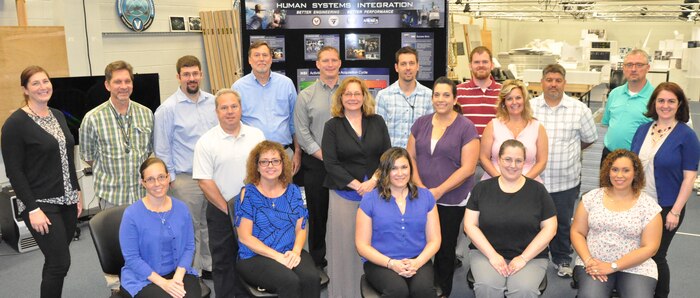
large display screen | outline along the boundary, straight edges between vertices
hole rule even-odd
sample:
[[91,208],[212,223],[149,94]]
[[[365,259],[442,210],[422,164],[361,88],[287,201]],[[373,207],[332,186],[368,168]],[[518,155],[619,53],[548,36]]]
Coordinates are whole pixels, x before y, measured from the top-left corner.
[[[390,82],[389,72],[389,68],[341,68],[339,76],[341,81],[344,77],[355,76],[363,79],[371,94],[376,97],[376,94],[381,90],[389,86]],[[314,83],[320,76],[320,71],[314,68],[306,69],[297,69],[297,84],[299,92]]]

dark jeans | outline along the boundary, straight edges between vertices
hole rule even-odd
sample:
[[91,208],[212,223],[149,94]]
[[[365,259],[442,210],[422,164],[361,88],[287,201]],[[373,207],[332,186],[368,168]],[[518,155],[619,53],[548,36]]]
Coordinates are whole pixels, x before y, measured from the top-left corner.
[[434,258],[435,266],[435,284],[441,288],[444,296],[449,296],[451,292],[454,273],[454,264],[456,256],[455,250],[458,236],[461,230],[461,224],[465,211],[466,207],[450,206],[445,206],[437,205],[440,222],[442,242],[440,247]]
[[577,298],[593,298],[610,297],[613,289],[616,289],[620,297],[651,298],[653,295],[653,291],[656,284],[656,280],[647,276],[623,272],[616,272],[609,275],[607,282],[601,282],[597,280],[593,280],[585,271],[584,267],[580,266],[575,266],[574,271],[579,284],[578,293]]
[[309,247],[309,252],[316,266],[323,267],[327,266],[326,255],[326,227],[328,218],[329,198],[329,190],[322,185],[326,176],[326,171],[323,162],[310,155],[302,151],[302,164],[305,194],[306,194],[306,202],[309,215],[309,231],[308,235]]
[[[302,250],[300,263],[296,267],[289,269],[278,262],[270,258],[258,255],[244,260],[238,260],[236,267],[243,279],[251,284],[265,289],[277,294],[279,298],[309,298],[320,297],[320,280],[319,273],[315,266],[311,257],[307,252]],[[347,281],[337,281],[340,282],[349,282]]]
[[367,260],[363,266],[367,281],[371,284],[373,288],[380,292],[382,297],[393,297],[400,298],[409,297],[413,298],[436,297],[436,290],[434,286],[433,275],[434,277],[433,267],[431,261],[429,261],[417,270],[416,274],[409,278],[402,277],[392,270],[385,267],[379,266]]
[[21,215],[28,229],[34,238],[45,258],[42,273],[42,278],[40,292],[40,297],[61,297],[64,280],[70,267],[71,261],[69,245],[75,233],[77,222],[77,208],[75,204],[69,205],[62,205],[38,203],[39,208],[48,218],[51,223],[49,226],[49,232],[43,235],[37,232],[32,227],[29,218],[29,210],[25,210]]
[[667,207],[662,207],[661,215],[664,226],[663,228],[660,246],[656,254],[652,259],[656,262],[658,270],[658,280],[655,291],[654,297],[668,297],[670,292],[670,269],[666,258],[668,250],[672,240],[683,221],[685,213],[685,207],[681,210],[678,227],[674,230],[670,231],[665,228],[666,218],[669,212],[672,208],[672,206]]
[[[201,298],[201,290],[199,280],[195,275],[185,274],[183,278],[184,287],[186,292],[185,297],[188,298]],[[133,298],[171,298],[171,295],[166,292],[161,288],[157,285],[153,283],[149,283],[136,294]],[[132,298],[132,296],[121,286],[119,295],[124,298]],[[162,277],[168,279],[172,279],[175,273],[174,271]]]
[[606,147],[604,147],[602,152],[601,159],[600,168],[602,169],[603,162],[605,159],[612,151],[610,150]]
[[[234,237],[233,227],[230,219],[228,215],[221,211],[211,203],[207,202],[206,218],[207,220],[209,240],[209,248],[212,258],[212,280],[214,284],[214,290],[217,297],[232,297],[240,292],[237,288],[239,283],[236,278],[235,273],[235,266],[238,255],[238,245]],[[233,210],[228,211],[233,213]]]
[[549,245],[553,263],[558,265],[565,263],[571,264],[571,255],[573,252],[571,245],[570,235],[571,221],[573,214],[576,201],[579,195],[580,185],[578,185],[573,188],[559,192],[549,193],[553,200],[557,214],[557,220],[558,224],[556,234]]

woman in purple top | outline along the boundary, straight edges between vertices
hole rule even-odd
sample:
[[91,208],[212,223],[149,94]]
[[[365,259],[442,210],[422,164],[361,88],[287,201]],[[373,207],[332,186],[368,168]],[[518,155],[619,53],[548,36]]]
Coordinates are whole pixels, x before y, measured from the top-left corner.
[[442,244],[435,257],[436,284],[441,287],[444,296],[449,296],[451,292],[454,269],[456,243],[468,196],[475,183],[474,175],[479,149],[479,143],[477,131],[473,123],[454,110],[456,103],[456,86],[453,81],[445,77],[440,77],[434,82],[432,99],[435,112],[421,117],[413,124],[408,142],[407,149],[416,166],[413,176],[414,181],[418,187],[428,188],[437,202],[441,229]]
[[414,169],[407,151],[404,148],[395,147],[386,151],[380,158],[378,187],[364,195],[356,219],[355,245],[364,262],[364,271],[369,283],[387,297],[436,297],[433,268],[430,260],[440,247],[441,237],[437,211],[432,194],[426,188],[419,188],[410,181]]

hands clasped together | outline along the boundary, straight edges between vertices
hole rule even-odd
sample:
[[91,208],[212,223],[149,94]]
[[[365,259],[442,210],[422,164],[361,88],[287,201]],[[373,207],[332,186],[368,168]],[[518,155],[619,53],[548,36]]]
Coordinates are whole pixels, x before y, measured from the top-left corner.
[[595,258],[590,258],[585,264],[586,273],[590,275],[592,279],[597,280],[603,282],[607,282],[608,278],[607,275],[614,272],[610,263],[604,262]]
[[185,297],[186,293],[183,281],[175,278],[171,279],[164,279],[157,285],[167,293],[171,296],[175,298],[181,298]]
[[401,276],[405,278],[409,278],[415,275],[419,267],[415,259],[405,259],[399,260],[391,259],[388,263],[387,267],[395,272]]
[[295,268],[300,262],[301,258],[300,255],[293,251],[287,251],[283,254],[278,254],[278,255],[275,259],[275,260],[289,269]]
[[523,256],[519,256],[514,258],[508,263],[506,261],[501,255],[498,255],[488,260],[492,266],[501,276],[506,277],[513,275],[523,268],[527,264],[527,260]]

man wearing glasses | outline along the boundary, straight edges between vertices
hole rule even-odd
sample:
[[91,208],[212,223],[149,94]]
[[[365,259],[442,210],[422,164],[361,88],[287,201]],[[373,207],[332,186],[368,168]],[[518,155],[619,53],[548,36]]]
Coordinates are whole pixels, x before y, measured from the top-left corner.
[[164,161],[170,174],[171,195],[185,202],[189,209],[194,223],[195,245],[195,251],[193,267],[201,272],[202,278],[211,279],[212,261],[208,246],[209,242],[206,221],[206,199],[196,180],[192,180],[192,162],[196,143],[199,138],[218,123],[215,111],[214,95],[200,90],[200,82],[202,78],[201,64],[197,57],[188,55],[179,58],[176,65],[177,77],[180,84],[179,88],[159,106],[155,113],[154,138],[154,145],[155,155]]
[[634,49],[628,53],[624,60],[623,67],[623,73],[624,77],[627,81],[625,84],[614,89],[609,94],[602,119],[602,124],[609,127],[604,139],[604,147],[601,160],[604,160],[609,153],[617,149],[625,149],[630,150],[631,145],[631,141],[637,129],[641,125],[652,120],[643,115],[647,110],[646,106],[654,88],[646,78],[648,72],[650,67],[648,54],[644,51],[640,49]]
[[234,297],[239,294],[236,285],[238,280],[235,276],[235,262],[238,256],[238,246],[234,238],[234,232],[228,213],[234,210],[228,210],[227,202],[240,193],[246,173],[245,169],[248,156],[250,152],[257,144],[265,139],[263,132],[256,128],[241,123],[241,97],[237,92],[230,89],[223,89],[217,92],[215,100],[215,110],[219,123],[201,136],[195,145],[192,178],[198,180],[199,185],[208,201],[206,213],[209,239],[209,247],[212,259],[212,276],[216,297]]
[[295,131],[293,117],[293,111],[297,97],[296,90],[292,81],[286,76],[271,71],[272,57],[272,51],[268,43],[262,40],[257,40],[251,44],[248,53],[249,63],[252,69],[251,73],[239,79],[233,84],[231,89],[235,90],[242,96],[242,111],[243,115],[241,121],[245,124],[262,130],[267,140],[281,143],[292,160],[293,174],[297,173],[301,164],[301,151],[294,135]]
[[378,92],[376,99],[376,113],[383,117],[387,125],[392,146],[397,147],[406,148],[410,132],[411,127],[417,118],[429,114],[433,112],[432,101],[432,92],[428,87],[424,86],[417,81],[417,75],[419,70],[418,55],[417,51],[411,47],[402,47],[395,53],[395,70],[400,78],[397,81],[388,87]]

